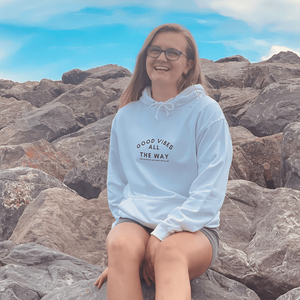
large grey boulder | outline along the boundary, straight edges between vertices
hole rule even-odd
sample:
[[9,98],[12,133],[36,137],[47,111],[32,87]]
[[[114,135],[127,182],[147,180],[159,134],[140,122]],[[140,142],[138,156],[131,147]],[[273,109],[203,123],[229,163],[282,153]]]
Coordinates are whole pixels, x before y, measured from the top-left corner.
[[10,239],[16,244],[26,244],[34,241],[39,244],[65,253],[102,267],[107,266],[107,256],[105,247],[106,237],[114,220],[108,206],[107,196],[105,194],[96,199],[88,200],[81,197],[68,190],[57,188],[51,188],[42,191],[32,203],[28,205],[20,218],[16,227]]
[[42,190],[54,187],[59,187],[63,189],[69,189],[62,182],[40,170],[21,167],[10,169],[0,170],[0,241],[7,240],[13,232],[26,206],[34,201],[34,200]]
[[79,123],[78,123],[72,110],[66,105],[59,103],[51,103],[38,109],[29,112],[22,118],[17,120],[12,124],[6,127],[0,131],[0,145],[16,145],[24,143],[28,143],[44,139],[50,142],[62,136],[80,129]]
[[[3,258],[0,258],[0,264],[4,265],[0,270],[0,299],[29,300],[37,300],[42,298],[44,300],[107,300],[106,293],[106,289],[107,283],[105,282],[100,290],[93,284],[104,269],[92,265],[76,258],[34,243],[29,243],[16,246],[10,245],[6,245],[8,254]],[[192,292],[192,300],[213,300],[217,299],[224,300],[259,300],[258,296],[252,291],[240,283],[231,280],[209,269],[204,275],[192,280],[191,284]],[[154,300],[155,296],[155,288],[153,284],[149,288],[143,279],[142,282],[143,295],[145,300]],[[0,244],[0,249],[4,247]]]
[[281,159],[281,164],[282,186],[289,187],[295,189],[300,190],[300,122],[296,122],[290,124],[286,126],[283,132],[282,152]]
[[225,114],[229,114],[235,116],[239,120],[247,111],[255,101],[261,91],[253,88],[226,87],[223,87],[215,91],[219,96],[219,100],[218,102],[222,110]]
[[106,188],[107,170],[107,165],[109,149],[111,125],[114,115],[109,116],[89,125],[74,133],[65,136],[53,142],[53,144],[59,152],[72,157],[75,162],[75,167],[66,175],[64,183],[79,193],[82,196],[88,199],[98,197],[99,193]]
[[255,136],[264,136],[282,132],[285,126],[290,123],[300,120],[300,107],[299,103],[300,93],[300,78],[295,78],[268,85],[257,98],[254,103],[240,120],[240,125],[245,127],[251,131]]
[[38,169],[43,171],[46,173],[51,175],[61,181],[63,181],[67,173],[74,168],[75,164],[72,158],[69,156],[59,152],[57,150],[53,145],[45,140],[42,139],[33,143],[29,143],[18,145],[12,145],[0,146],[0,169],[8,169],[18,167],[26,167]]
[[291,290],[285,294],[276,299],[277,300],[299,300],[300,298],[300,287],[296,288]]
[[247,75],[247,71],[249,66],[251,65],[249,61],[245,60],[236,61],[216,62],[204,59],[200,59],[201,67],[203,73],[206,79],[209,83],[214,89],[219,89],[225,87],[233,87],[244,88],[244,81]]
[[24,117],[28,112],[33,110],[33,106],[29,103],[26,101],[18,101],[14,98],[10,98],[0,97],[0,130],[14,122],[17,119]]
[[35,91],[47,91],[51,94],[53,98],[55,98],[66,92],[70,90],[74,87],[72,84],[65,84],[60,81],[53,81],[49,79],[42,79],[39,83],[39,84],[32,89]]
[[20,100],[21,95],[24,93],[32,91],[39,83],[40,82],[34,81],[25,81],[27,82],[20,83],[16,82],[9,88],[4,88],[1,93],[2,98],[3,97],[10,98],[12,97],[18,100]]
[[275,134],[270,136],[258,138],[254,136],[250,137],[249,133],[239,127],[239,130],[234,131],[231,128],[231,132],[240,133],[240,138],[237,138],[234,134],[233,143],[233,158],[229,176],[229,180],[238,179],[242,179],[254,182],[262,187],[266,187],[266,183],[263,174],[263,163],[270,163],[272,176],[276,187],[280,187],[282,185],[281,180],[281,153],[282,133]]
[[4,91],[11,88],[15,85],[15,82],[11,80],[0,79],[0,97]]
[[275,54],[269,59],[265,62],[274,63],[278,63],[295,64],[299,64],[300,66],[300,57],[295,53],[291,51],[282,51],[277,54]]
[[[223,300],[238,300],[242,299],[247,300],[260,300],[256,293],[245,286],[235,281],[229,279],[209,269],[205,274],[191,281],[192,300],[216,300],[214,299]],[[45,300],[49,300],[53,299],[62,300],[70,300],[74,299],[83,300],[107,300],[106,294],[107,288],[107,282],[104,283],[100,290],[92,286],[93,280],[88,281],[82,281],[75,283],[69,287],[64,287],[49,294],[42,299]],[[155,300],[155,287],[153,283],[150,287],[142,279],[142,284],[143,300]]]
[[92,78],[101,79],[102,81],[106,81],[110,79],[114,79],[126,77],[130,77],[131,75],[130,71],[124,68],[117,65],[112,64],[108,64],[103,66],[94,68],[84,71],[83,71],[79,69],[74,69],[63,74],[62,79],[63,83],[66,84],[70,84],[77,85],[81,83],[86,79],[89,77]]
[[21,300],[37,300],[42,298],[53,291],[63,287],[71,286],[75,283],[81,281],[90,281],[91,284],[101,273],[103,269],[76,258],[34,243],[14,246],[6,256],[0,259],[0,264],[4,265],[0,269],[0,299],[6,300],[10,299]]
[[281,52],[273,56],[269,59],[265,61],[253,64],[249,67],[247,77],[245,78],[244,85],[246,87],[250,87],[258,89],[262,89],[270,84],[293,78],[299,78],[300,68],[300,57],[296,54],[292,52],[288,51],[286,52]]
[[84,125],[92,123],[103,117],[102,110],[106,104],[117,99],[117,93],[111,90],[105,90],[101,79],[87,78],[84,82],[76,86],[72,89],[56,98],[52,103],[61,103],[71,108],[77,119],[79,121]]
[[300,242],[300,223],[299,219],[300,209],[300,191],[293,190],[288,188],[280,188],[273,190],[260,187],[254,183],[242,180],[233,180],[228,182],[227,192],[221,212],[220,235],[220,248],[219,255],[212,268],[223,275],[236,280],[244,284],[255,291],[262,300],[273,300],[292,289],[300,286],[300,271],[299,264]]

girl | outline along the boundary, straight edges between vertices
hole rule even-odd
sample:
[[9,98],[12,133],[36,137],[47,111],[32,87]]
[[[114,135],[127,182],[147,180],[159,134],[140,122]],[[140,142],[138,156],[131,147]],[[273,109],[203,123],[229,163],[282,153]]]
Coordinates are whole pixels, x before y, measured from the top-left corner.
[[136,67],[129,85],[121,97],[121,106],[112,124],[107,183],[109,207],[116,220],[107,238],[108,267],[94,284],[99,288],[107,278],[107,300],[143,300],[140,276],[140,271],[149,286],[151,281],[155,282],[156,300],[191,300],[190,280],[203,274],[208,268],[217,255],[218,241],[219,211],[224,200],[232,154],[232,147],[228,125],[218,104],[211,98],[205,94],[196,44],[190,32],[177,24],[165,24],[154,29],[146,39],[137,59]]

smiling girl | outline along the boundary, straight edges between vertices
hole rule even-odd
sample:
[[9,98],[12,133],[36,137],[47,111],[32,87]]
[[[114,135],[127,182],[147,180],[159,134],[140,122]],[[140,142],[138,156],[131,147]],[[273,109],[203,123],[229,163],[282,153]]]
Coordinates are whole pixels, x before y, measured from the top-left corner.
[[148,284],[155,283],[155,300],[191,300],[190,280],[201,275],[206,271],[217,256],[219,241],[218,229],[219,225],[219,211],[224,200],[232,154],[231,140],[227,122],[218,104],[205,93],[196,44],[190,32],[178,24],[165,24],[154,29],[147,38],[137,58],[136,67],[129,85],[121,97],[121,107],[113,121],[109,156],[107,185],[109,206],[116,220],[107,238],[108,268],[100,275],[95,284],[99,289],[107,278],[107,300],[143,300],[140,273]]

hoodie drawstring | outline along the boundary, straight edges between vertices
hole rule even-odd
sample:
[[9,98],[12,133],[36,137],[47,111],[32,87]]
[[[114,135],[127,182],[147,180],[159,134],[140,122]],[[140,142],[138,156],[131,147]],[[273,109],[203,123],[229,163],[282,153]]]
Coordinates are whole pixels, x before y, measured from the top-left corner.
[[158,113],[161,107],[163,107],[165,110],[167,118],[169,115],[169,111],[173,110],[174,109],[174,105],[172,103],[158,102],[156,101],[152,103],[149,107],[151,109],[155,109],[157,106],[156,116],[155,114],[155,119],[159,120],[158,119]]

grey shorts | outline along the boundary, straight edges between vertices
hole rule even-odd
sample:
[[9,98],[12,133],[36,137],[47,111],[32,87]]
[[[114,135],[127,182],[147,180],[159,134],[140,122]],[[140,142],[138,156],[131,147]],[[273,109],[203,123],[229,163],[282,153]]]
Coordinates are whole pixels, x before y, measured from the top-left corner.
[[[213,228],[203,227],[203,228],[199,230],[207,237],[211,244],[212,248],[212,260],[210,266],[212,265],[212,264],[215,260],[218,254],[219,242],[219,227]],[[137,224],[144,228],[147,232],[150,235],[153,230],[154,229],[145,226],[134,220],[127,218],[120,218],[117,223],[116,225],[121,224],[119,223],[129,222]]]

